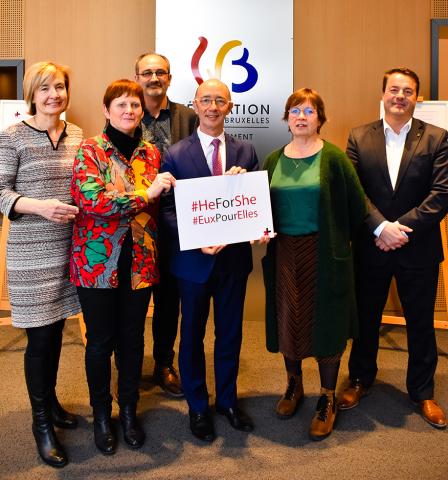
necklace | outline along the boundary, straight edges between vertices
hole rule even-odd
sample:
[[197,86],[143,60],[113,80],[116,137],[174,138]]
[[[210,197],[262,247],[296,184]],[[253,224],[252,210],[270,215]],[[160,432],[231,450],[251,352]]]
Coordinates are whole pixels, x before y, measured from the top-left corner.
[[286,155],[290,157],[293,162],[296,169],[299,167],[301,159],[306,158],[318,152],[322,147],[322,141],[318,137],[315,142],[311,144],[299,147],[291,143],[285,148]]

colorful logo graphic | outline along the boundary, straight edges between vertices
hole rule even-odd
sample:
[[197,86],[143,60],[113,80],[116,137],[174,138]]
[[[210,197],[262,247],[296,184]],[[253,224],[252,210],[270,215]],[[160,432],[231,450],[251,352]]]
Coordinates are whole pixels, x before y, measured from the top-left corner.
[[[249,52],[245,47],[241,58],[236,60],[232,60],[232,65],[241,66],[247,71],[247,77],[243,83],[232,83],[232,91],[238,93],[242,93],[247,91],[254,87],[258,79],[258,73],[255,67],[251,64],[247,62],[249,56]],[[210,77],[219,78],[220,80],[223,61],[229,51],[238,46],[242,45],[242,42],[238,40],[233,40],[228,42],[227,42],[220,48],[215,61],[215,71],[213,75],[209,70],[208,72]],[[192,57],[191,64],[192,74],[199,85],[204,82],[199,70],[199,62],[208,45],[208,40],[204,37],[199,37],[200,43]]]

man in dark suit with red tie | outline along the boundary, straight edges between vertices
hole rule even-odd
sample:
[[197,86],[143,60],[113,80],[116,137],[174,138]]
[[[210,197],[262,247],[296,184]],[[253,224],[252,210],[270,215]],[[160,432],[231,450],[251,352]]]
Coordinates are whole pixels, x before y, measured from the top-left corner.
[[[177,247],[172,254],[171,271],[178,279],[181,298],[181,335],[179,355],[179,366],[184,392],[190,411],[190,427],[193,434],[202,441],[214,441],[215,433],[209,405],[205,373],[204,337],[211,301],[213,297],[215,332],[214,361],[216,396],[216,412],[226,416],[233,428],[244,431],[250,431],[254,428],[251,419],[238,407],[236,386],[242,335],[243,309],[248,275],[252,269],[251,245],[247,242],[228,245],[220,245],[180,252],[177,235],[177,220],[173,194],[168,194],[162,201],[161,208],[162,220],[174,237]],[[258,169],[258,161],[253,145],[236,140],[224,132],[225,117],[231,110],[232,104],[229,90],[225,84],[215,78],[204,82],[198,87],[193,104],[199,119],[199,128],[189,136],[166,150],[162,170],[170,172],[178,180],[222,174],[236,174]]]
[[434,310],[438,279],[439,263],[444,259],[439,224],[448,210],[448,131],[413,118],[419,90],[419,80],[416,73],[406,68],[395,68],[384,73],[383,85],[384,119],[353,129],[349,136],[347,153],[355,165],[369,203],[369,216],[355,244],[355,263],[359,320],[360,324],[359,338],[354,340],[349,361],[350,386],[345,390],[339,402],[339,409],[348,410],[358,405],[361,398],[368,393],[377,373],[377,359],[380,324],[392,277],[396,279],[398,293],[406,321],[408,345],[407,388],[410,397],[426,421],[436,428],[446,428],[446,417],[441,407],[434,399],[434,378],[437,362],[437,349],[434,326]]

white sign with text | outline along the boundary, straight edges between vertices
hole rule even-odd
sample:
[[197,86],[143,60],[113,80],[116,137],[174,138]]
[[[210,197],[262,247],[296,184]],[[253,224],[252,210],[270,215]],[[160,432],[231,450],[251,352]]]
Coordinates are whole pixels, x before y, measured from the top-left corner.
[[176,180],[176,186],[174,190],[180,246],[180,250],[187,250],[197,248],[257,240],[265,235],[273,237],[273,224],[268,179],[266,170],[235,175],[227,175],[197,178],[185,180]]

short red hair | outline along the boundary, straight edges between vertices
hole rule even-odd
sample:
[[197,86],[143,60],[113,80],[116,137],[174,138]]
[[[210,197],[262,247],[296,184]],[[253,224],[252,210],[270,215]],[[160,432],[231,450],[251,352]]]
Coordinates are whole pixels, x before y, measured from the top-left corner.
[[143,108],[145,104],[144,100],[144,96],[142,87],[137,83],[131,80],[127,79],[121,79],[115,81],[108,85],[106,89],[103,99],[103,103],[108,110],[112,101],[116,98],[120,97],[123,95],[129,96],[133,96],[139,98],[142,108]]
[[320,96],[315,90],[308,88],[304,88],[297,90],[291,94],[286,103],[284,113],[283,120],[288,120],[289,111],[292,107],[303,104],[304,102],[309,101],[313,106],[316,110],[318,116],[319,124],[320,124],[317,129],[317,133],[320,133],[320,129],[327,120],[325,112],[325,108],[323,100]]

